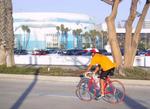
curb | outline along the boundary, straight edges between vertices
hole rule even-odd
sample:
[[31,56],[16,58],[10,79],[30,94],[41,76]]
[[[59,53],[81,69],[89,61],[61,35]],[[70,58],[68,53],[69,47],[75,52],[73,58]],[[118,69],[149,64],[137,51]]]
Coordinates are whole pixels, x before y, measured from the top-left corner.
[[[79,77],[71,77],[67,76],[69,77],[63,76],[49,76],[33,75],[25,75],[9,74],[0,74],[0,79],[18,79],[27,80],[31,80],[35,79],[36,76],[38,80],[45,81],[50,81],[65,82],[70,82],[75,83],[73,82],[77,83],[81,80],[80,79]],[[117,80],[121,81],[124,85],[140,86],[146,86],[150,87],[150,80],[138,80],[122,79],[114,79]]]
[[36,76],[38,80],[45,81],[51,81],[66,82],[79,82],[80,78],[78,77],[63,76],[48,76],[34,75],[21,75],[17,74],[19,75],[15,74],[0,74],[0,79],[18,79],[27,80],[31,80],[35,79]]

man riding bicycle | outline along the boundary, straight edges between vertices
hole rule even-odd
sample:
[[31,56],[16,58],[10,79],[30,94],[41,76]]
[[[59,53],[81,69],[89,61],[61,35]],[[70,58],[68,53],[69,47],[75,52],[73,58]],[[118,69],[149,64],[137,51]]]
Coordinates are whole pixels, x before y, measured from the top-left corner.
[[104,84],[105,78],[109,75],[113,75],[115,67],[116,67],[116,64],[111,61],[107,56],[101,54],[98,49],[93,49],[91,50],[92,54],[92,58],[89,65],[88,66],[88,67],[85,73],[86,75],[91,69],[91,68],[95,67],[93,73],[94,76],[96,73],[99,73],[99,76],[97,76],[101,79],[99,81],[101,88],[100,86],[101,95],[95,98],[97,100],[104,96]]

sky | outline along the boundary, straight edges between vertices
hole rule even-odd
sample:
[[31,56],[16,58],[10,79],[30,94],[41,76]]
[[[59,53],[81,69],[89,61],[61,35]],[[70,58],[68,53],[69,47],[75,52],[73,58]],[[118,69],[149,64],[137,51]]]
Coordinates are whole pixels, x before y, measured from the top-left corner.
[[[12,0],[13,4],[13,12],[67,12],[85,14],[95,18],[95,20],[97,24],[102,23],[104,22],[106,17],[109,16],[109,15],[111,11],[111,6],[105,3],[100,0]],[[129,14],[131,0],[124,0],[119,4],[118,14],[116,18],[116,22],[121,21],[122,21],[126,20]],[[145,2],[145,0],[140,0],[140,4],[138,6],[138,11],[141,12],[142,7],[143,9],[143,5]],[[146,19],[149,19],[150,21],[150,8],[147,14]]]

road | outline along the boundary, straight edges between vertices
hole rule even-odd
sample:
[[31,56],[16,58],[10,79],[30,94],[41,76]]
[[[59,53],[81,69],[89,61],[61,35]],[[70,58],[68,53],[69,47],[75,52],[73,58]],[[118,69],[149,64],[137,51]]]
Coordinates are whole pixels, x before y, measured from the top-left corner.
[[0,82],[0,109],[150,109],[150,95],[149,90],[150,92],[150,87],[148,86],[135,86],[127,85],[125,86],[126,90],[126,96],[124,102],[123,102],[119,104],[109,104],[102,100],[100,101],[96,101],[94,100],[90,102],[84,102],[79,100],[76,96],[74,92],[77,84],[76,82],[65,82],[55,81],[39,80],[37,76],[35,76],[33,80],[31,79],[12,79],[7,78],[3,79],[1,77]]

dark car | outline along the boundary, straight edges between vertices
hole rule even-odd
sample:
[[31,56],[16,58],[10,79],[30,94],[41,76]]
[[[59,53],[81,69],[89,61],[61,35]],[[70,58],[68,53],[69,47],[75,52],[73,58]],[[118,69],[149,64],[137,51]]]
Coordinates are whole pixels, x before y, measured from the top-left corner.
[[140,55],[145,55],[147,52],[147,50],[139,50],[138,53]]
[[99,49],[99,52],[102,54],[106,55],[110,55],[112,54],[106,51],[108,50],[103,49]]
[[71,50],[66,50],[65,56],[66,55],[81,55],[79,53],[83,51],[82,49],[69,49]]
[[22,48],[22,50],[16,49],[14,49],[14,54],[19,55],[27,55],[28,54],[27,50],[23,50]]
[[49,54],[58,54],[62,51],[60,49],[56,48],[52,48],[50,49],[46,49],[46,52]]

